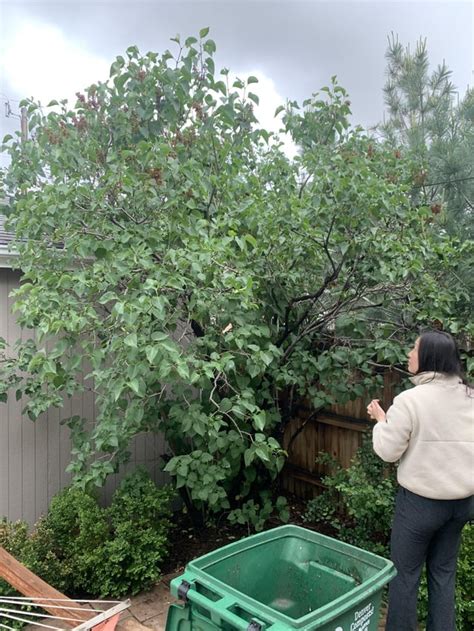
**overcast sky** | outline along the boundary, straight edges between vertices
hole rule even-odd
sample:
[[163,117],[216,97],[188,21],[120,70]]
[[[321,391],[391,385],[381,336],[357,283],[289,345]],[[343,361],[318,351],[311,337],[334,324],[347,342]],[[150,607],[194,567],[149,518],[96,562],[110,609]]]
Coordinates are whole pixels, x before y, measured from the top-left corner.
[[177,33],[183,36],[196,35],[200,28],[209,26],[211,36],[217,44],[216,69],[226,66],[239,76],[256,74],[261,81],[254,91],[260,95],[261,105],[258,115],[263,125],[271,128],[274,109],[288,98],[301,101],[329,82],[332,75],[350,92],[354,122],[368,127],[381,120],[383,113],[384,56],[390,31],[398,34],[401,43],[415,45],[420,36],[426,38],[433,68],[444,59],[453,73],[453,80],[461,95],[474,81],[474,4],[472,0],[418,1],[379,1],[259,0],[177,0],[171,1],[83,0],[42,1],[0,0],[0,90],[2,106],[0,113],[0,131],[2,135],[19,127],[18,118],[5,116],[3,103],[8,99],[13,113],[18,113],[18,99],[31,95],[45,103],[54,98],[70,97],[90,83],[107,78],[111,62],[131,44],[137,44],[142,53],[151,50],[161,52],[174,45],[168,40]]

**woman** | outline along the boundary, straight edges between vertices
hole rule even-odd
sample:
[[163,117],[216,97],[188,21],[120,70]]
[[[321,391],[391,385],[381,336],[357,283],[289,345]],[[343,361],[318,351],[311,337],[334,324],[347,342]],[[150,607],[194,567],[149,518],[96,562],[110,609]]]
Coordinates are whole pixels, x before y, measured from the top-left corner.
[[391,556],[398,573],[389,586],[389,606],[386,631],[415,631],[417,627],[417,593],[422,567],[426,561],[428,585],[428,610],[427,631],[455,631],[455,573],[462,528],[468,520],[474,518],[474,401],[470,388],[462,383],[459,355],[454,340],[448,333],[431,331],[420,335],[408,356],[408,371],[414,375],[411,380],[416,386],[396,396],[386,415],[376,399],[367,406],[368,415],[377,422],[373,431],[373,446],[376,453],[386,462],[399,461],[397,477],[400,486],[397,496],[391,536]]

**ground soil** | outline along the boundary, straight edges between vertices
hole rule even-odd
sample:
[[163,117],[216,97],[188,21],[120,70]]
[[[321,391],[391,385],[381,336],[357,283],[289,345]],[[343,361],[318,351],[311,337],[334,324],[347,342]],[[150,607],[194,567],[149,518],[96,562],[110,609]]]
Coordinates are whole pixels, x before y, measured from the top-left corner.
[[[224,515],[214,523],[202,528],[197,528],[193,525],[189,516],[185,511],[177,511],[173,516],[174,524],[170,534],[169,555],[162,567],[163,574],[176,573],[183,569],[188,562],[232,542],[253,534],[253,530],[241,525],[232,525]],[[304,522],[303,517],[307,503],[293,496],[287,496],[290,512],[290,523],[312,529],[316,529],[324,534],[331,534]],[[282,522],[276,518],[270,518],[265,525],[264,530],[281,526]]]

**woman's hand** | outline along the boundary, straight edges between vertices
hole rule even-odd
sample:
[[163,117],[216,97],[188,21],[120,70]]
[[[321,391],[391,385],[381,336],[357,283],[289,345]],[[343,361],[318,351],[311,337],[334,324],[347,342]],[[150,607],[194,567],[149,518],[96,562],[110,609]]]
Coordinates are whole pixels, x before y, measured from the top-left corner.
[[376,399],[371,401],[367,407],[367,412],[370,418],[379,422],[384,422],[386,419],[386,415],[384,411],[380,405],[378,399]]

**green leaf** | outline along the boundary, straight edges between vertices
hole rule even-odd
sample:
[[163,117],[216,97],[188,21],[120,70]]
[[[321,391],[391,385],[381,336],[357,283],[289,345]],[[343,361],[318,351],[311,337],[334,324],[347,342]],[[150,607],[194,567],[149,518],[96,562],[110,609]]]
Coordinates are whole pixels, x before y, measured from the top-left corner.
[[154,361],[157,356],[159,352],[159,348],[155,346],[147,346],[145,349],[145,353],[148,361],[152,366],[154,363]]
[[103,248],[104,247],[100,247],[95,250],[95,254],[96,258],[101,259],[105,258],[106,257],[108,253],[107,249]]
[[138,394],[140,389],[139,380],[137,379],[133,379],[129,381],[129,385],[132,390],[136,393]]
[[245,450],[244,454],[244,458],[245,466],[249,467],[253,461],[255,457],[255,451],[253,448],[249,448]]
[[256,247],[258,242],[257,243],[257,239],[254,236],[250,234],[246,234],[244,238],[245,238],[245,240],[253,246]]
[[169,335],[167,333],[159,331],[155,331],[151,336],[151,339],[158,342],[161,342],[169,339]]
[[344,242],[339,245],[339,248],[342,254],[345,255],[348,250],[350,246],[351,245],[347,242]]
[[257,83],[259,82],[257,77],[253,76],[249,76],[247,79],[247,85],[254,84],[252,83]]
[[248,96],[248,98],[252,100],[252,101],[258,105],[259,103],[259,97],[255,94],[251,92],[249,92],[247,96]]
[[232,409],[233,404],[231,400],[227,398],[223,398],[219,403],[219,407],[222,412],[227,412]]
[[274,117],[277,117],[279,113],[280,113],[285,110],[285,106],[281,105],[277,107],[274,114]]
[[274,359],[272,354],[265,351],[261,351],[260,354],[261,357],[266,366],[269,366],[271,363],[272,365],[273,359]]
[[135,333],[131,333],[125,337],[124,340],[124,344],[128,346],[133,348],[137,348],[137,334]]
[[219,91],[224,95],[226,95],[227,94],[227,90],[226,85],[223,81],[219,81],[214,84],[214,89]]
[[160,348],[161,348],[167,351],[167,352],[171,354],[175,354],[179,351],[175,345],[171,340],[167,341],[163,340],[160,344]]
[[209,39],[204,43],[203,48],[208,54],[212,54],[216,52],[216,46],[215,42],[211,39]]
[[206,28],[202,28],[199,32],[199,36],[201,39],[205,38],[208,34],[210,29],[208,28],[210,27],[204,27]]
[[257,447],[255,450],[256,455],[262,460],[266,462],[270,461],[269,460],[269,457],[267,452],[264,448],[260,447]]
[[99,302],[101,304],[105,304],[111,301],[116,299],[116,295],[115,293],[111,291],[107,291],[100,297]]
[[215,66],[214,62],[211,58],[207,58],[205,62],[209,72],[212,75],[214,75],[215,71]]
[[[126,50],[127,55],[130,59],[135,58],[139,55],[139,51],[137,45],[133,45],[129,47]],[[120,61],[121,65],[123,66],[125,62],[123,58],[124,57],[119,56],[118,58],[117,56],[117,61]]]
[[118,91],[122,91],[126,83],[129,79],[130,77],[129,73],[122,73],[122,74],[114,78],[114,84]]
[[265,427],[266,423],[266,415],[264,411],[262,411],[253,416],[253,424],[255,428],[259,431],[263,431]]
[[112,64],[110,68],[109,76],[111,77],[114,75],[118,74],[123,66],[125,65],[125,61],[123,57],[120,56],[116,58],[116,59]]
[[187,380],[189,379],[189,370],[186,364],[182,363],[177,364],[176,369],[178,374],[182,379]]
[[112,389],[113,398],[115,402],[117,402],[121,395],[123,391],[123,383],[119,382],[120,383],[115,383]]

